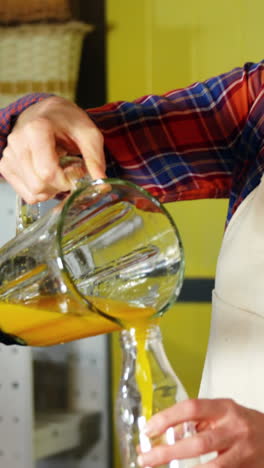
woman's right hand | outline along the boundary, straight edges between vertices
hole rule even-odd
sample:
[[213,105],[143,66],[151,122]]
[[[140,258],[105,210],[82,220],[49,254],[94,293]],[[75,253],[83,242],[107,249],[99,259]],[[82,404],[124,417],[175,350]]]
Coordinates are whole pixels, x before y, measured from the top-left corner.
[[70,190],[72,184],[59,164],[61,156],[68,154],[82,154],[86,168],[92,178],[105,178],[105,164],[103,144],[103,137],[101,133],[86,113],[74,103],[60,97],[50,97],[44,100],[32,105],[20,114],[8,138],[8,142],[0,162],[0,174],[12,185],[15,190],[27,203],[32,204],[53,198],[57,193]]

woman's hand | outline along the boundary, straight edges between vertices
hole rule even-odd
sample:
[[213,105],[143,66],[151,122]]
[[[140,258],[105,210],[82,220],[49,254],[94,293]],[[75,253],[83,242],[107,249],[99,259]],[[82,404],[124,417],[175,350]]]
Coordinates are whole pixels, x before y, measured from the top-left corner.
[[178,441],[173,445],[160,445],[156,446],[148,452],[140,454],[138,462],[140,466],[156,467],[168,463],[174,459],[182,459],[193,458],[211,452],[218,452],[216,458],[198,467],[207,468],[264,468],[264,444],[263,440],[264,426],[264,414],[241,406],[228,399],[195,399],[181,402],[172,407],[154,415],[147,424],[147,434],[151,437],[161,436],[169,427],[174,427],[182,422],[195,421],[197,434]]
[[67,179],[67,175],[59,165],[59,158],[66,154],[82,154],[87,169],[92,178],[105,178],[105,164],[103,146],[103,136],[86,113],[75,104],[60,97],[50,97],[45,100],[32,105],[21,114],[8,138],[8,143],[0,163],[0,172],[7,181],[12,185],[15,190],[26,202],[31,204],[54,197],[56,193],[69,190],[71,186],[70,180]]

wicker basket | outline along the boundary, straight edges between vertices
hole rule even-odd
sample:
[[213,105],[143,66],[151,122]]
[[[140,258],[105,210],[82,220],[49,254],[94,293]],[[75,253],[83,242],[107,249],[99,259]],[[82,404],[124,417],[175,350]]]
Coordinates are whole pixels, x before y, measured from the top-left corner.
[[34,92],[44,92],[53,93],[74,100],[79,70],[79,66],[83,40],[86,33],[92,30],[92,26],[78,22],[70,22],[63,24],[42,24],[26,25],[15,27],[0,27],[0,108],[5,106],[23,95]]
[[0,23],[5,24],[16,22],[21,23],[25,23],[33,21],[53,20],[64,21],[71,19],[71,11],[69,3],[69,0],[2,0],[0,3]]

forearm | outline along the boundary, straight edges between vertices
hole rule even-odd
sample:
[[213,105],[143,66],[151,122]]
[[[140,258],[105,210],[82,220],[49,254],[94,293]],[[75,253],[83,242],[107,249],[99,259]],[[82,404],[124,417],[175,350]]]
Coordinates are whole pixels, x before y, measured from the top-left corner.
[[[133,102],[119,102],[86,111],[88,115],[74,104],[60,98],[51,99],[42,104],[30,105],[50,96],[41,94],[29,95],[0,111],[0,152],[6,145],[8,136],[18,115],[22,114],[12,132],[12,140],[3,154],[8,155],[0,163],[7,179],[23,163],[21,145],[32,153],[33,159],[40,160],[39,150],[41,141],[45,150],[41,157],[46,161],[48,148],[55,165],[58,169],[59,149],[82,154],[88,170],[95,179],[105,174],[102,141],[102,133],[104,138],[107,175],[130,180],[148,190],[163,202],[202,198],[231,197],[231,212],[257,183],[264,168],[263,148],[264,126],[263,120],[264,102],[263,94],[264,72],[264,63],[258,63],[235,69],[231,72],[194,85],[187,88],[173,91],[162,96],[145,96]],[[47,165],[45,172],[50,178],[55,167]],[[42,116],[42,127],[39,126],[39,116]],[[32,193],[35,200],[36,188]],[[16,175],[21,179],[21,171]],[[12,161],[13,168],[9,167]]]
[[[236,69],[231,72],[185,89],[172,91],[163,96],[148,96],[131,103],[120,102],[89,111],[89,115],[104,134],[108,170],[108,174],[129,179],[149,190],[161,200],[166,201],[216,197],[229,197],[235,170],[243,170],[243,164],[247,165],[247,160],[240,161],[241,154],[245,153],[245,135],[251,131],[252,138],[252,122],[254,118],[254,110],[251,114],[263,86],[263,64]],[[255,158],[259,149],[254,145]]]

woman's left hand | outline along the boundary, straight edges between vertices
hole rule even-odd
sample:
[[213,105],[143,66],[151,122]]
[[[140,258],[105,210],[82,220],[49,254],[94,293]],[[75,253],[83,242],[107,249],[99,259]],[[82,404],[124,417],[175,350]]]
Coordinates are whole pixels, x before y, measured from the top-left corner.
[[193,421],[196,426],[197,434],[178,441],[173,445],[156,445],[149,452],[140,454],[138,461],[140,466],[154,467],[166,464],[173,460],[192,458],[212,452],[217,452],[216,458],[204,464],[200,465],[195,468],[263,468],[264,464],[264,414],[260,412],[241,406],[229,399],[193,399],[180,402],[173,406],[153,416],[147,424],[147,434],[152,438],[162,435],[169,428],[188,421]]

